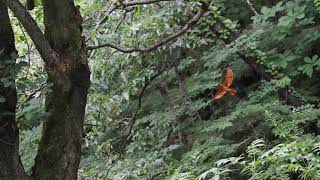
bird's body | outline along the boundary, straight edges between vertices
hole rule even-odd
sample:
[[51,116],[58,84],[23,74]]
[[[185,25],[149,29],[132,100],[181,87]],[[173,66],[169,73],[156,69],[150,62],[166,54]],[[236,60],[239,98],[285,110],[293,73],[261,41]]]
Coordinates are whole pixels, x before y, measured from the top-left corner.
[[228,88],[232,85],[233,81],[233,73],[232,69],[228,67],[226,70],[226,74],[224,83],[220,83],[215,86],[218,90],[218,92],[213,96],[213,100],[217,100],[224,96],[227,92],[228,93],[231,95],[236,95],[237,91],[234,89]]

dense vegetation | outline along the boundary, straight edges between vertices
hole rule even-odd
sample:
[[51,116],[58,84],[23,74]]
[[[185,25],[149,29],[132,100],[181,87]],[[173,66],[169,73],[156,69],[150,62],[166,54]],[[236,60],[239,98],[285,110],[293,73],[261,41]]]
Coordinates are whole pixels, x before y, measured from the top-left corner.
[[[320,37],[320,0],[269,0],[257,1],[217,0],[187,1],[179,0],[157,1],[147,4],[142,1],[126,1],[76,0],[83,19],[81,31],[85,41],[91,75],[82,135],[81,159],[78,171],[78,178],[94,180],[103,179],[232,179],[236,180],[289,179],[320,179]],[[60,97],[55,80],[47,69],[45,58],[25,26],[13,11],[9,13],[15,37],[16,48],[19,55],[10,76],[1,78],[2,87],[11,87],[14,79],[19,101],[16,106],[16,120],[19,130],[20,141],[19,150],[22,163],[27,174],[41,177],[41,166],[36,161],[42,158],[50,158],[50,153],[41,157],[41,152],[45,152],[46,148],[37,152],[41,138],[50,127],[51,118],[46,102],[50,93]],[[59,28],[42,22],[51,15],[42,12],[48,5],[45,1],[35,1],[35,7],[29,12],[37,22],[40,28],[44,29],[51,45],[57,51],[66,49],[77,57],[77,50],[59,44],[65,41],[77,42],[79,31],[72,29],[59,37]],[[216,102],[211,98],[217,91],[213,85],[223,82],[226,65],[233,69],[235,78],[232,87],[238,90],[237,96],[226,95]],[[53,128],[65,130],[63,126],[68,126],[56,120]],[[0,93],[0,103],[6,103],[6,97]],[[47,152],[68,153],[62,150],[51,150]],[[130,2],[143,2],[135,4],[130,6]],[[45,147],[46,143],[40,143],[40,147]],[[69,38],[68,33],[76,34]],[[0,61],[9,64],[13,62]]]

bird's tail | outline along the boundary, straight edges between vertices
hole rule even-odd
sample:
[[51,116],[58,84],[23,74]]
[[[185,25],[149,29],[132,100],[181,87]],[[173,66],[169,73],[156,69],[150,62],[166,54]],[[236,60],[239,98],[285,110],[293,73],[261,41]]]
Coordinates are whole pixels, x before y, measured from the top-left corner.
[[229,89],[228,92],[230,95],[236,95],[237,93],[238,92],[234,89]]

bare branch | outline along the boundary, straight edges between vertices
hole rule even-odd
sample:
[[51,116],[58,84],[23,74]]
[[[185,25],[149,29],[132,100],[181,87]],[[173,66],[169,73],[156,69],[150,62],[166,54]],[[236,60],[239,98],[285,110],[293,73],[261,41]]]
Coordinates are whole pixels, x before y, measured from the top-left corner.
[[20,0],[7,0],[6,2],[8,6],[19,21],[23,26],[33,41],[42,58],[46,64],[47,65],[52,65],[58,58],[57,54],[55,52],[51,47],[49,43],[45,37],[43,33],[39,27],[36,22],[25,8],[19,1]]
[[127,13],[133,11],[133,8],[126,10],[121,21],[119,22],[115,30],[116,33],[117,31],[123,22],[126,18],[127,17]]
[[247,0],[247,3],[249,7],[254,13],[256,15],[260,15],[256,10],[254,7],[254,5],[249,1],[251,0]]
[[125,48],[119,47],[110,43],[108,43],[96,46],[90,46],[86,49],[91,50],[107,47],[112,48],[125,53],[140,52],[149,52],[158,48],[169,42],[174,40],[180,36],[185,34],[192,26],[196,24],[206,11],[206,6],[201,6],[197,13],[178,31],[174,34],[162,40],[160,40],[150,47],[145,48],[147,47],[128,48],[127,49]]
[[[127,6],[132,8],[132,6],[139,5],[149,4],[161,2],[173,1],[175,0],[146,0],[130,1],[122,2],[122,0],[120,0],[121,6],[122,6],[121,8],[128,12]],[[101,20],[96,28],[96,30],[105,22],[106,22],[110,14],[120,7],[119,4],[118,6],[115,0],[110,6],[110,7],[107,13],[103,19]],[[90,36],[90,38],[88,40],[92,38]],[[132,9],[133,10],[129,10],[130,11],[134,10]]]
[[22,101],[17,104],[17,108],[23,107],[22,106],[33,98],[35,97],[33,96],[37,95],[35,94],[42,91],[47,85],[47,83],[45,82],[43,83],[41,83],[39,87],[33,90],[27,95],[26,94],[26,98]]

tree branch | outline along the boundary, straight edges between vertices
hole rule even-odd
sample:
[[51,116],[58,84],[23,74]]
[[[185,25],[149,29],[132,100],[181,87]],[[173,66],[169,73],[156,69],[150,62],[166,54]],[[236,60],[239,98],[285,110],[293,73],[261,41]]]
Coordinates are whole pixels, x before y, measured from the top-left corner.
[[51,65],[58,61],[58,57],[56,53],[51,47],[49,43],[45,37],[43,33],[39,27],[36,22],[29,13],[19,1],[20,0],[7,0],[6,2],[9,8],[10,8],[14,15],[19,21],[23,26],[33,41],[43,60],[46,64],[47,65]]
[[26,6],[27,10],[33,10],[35,8],[35,4],[34,0],[26,0]]
[[[206,11],[206,5],[202,5],[204,6],[201,6],[196,15],[194,15],[192,19],[191,19],[178,31],[174,34],[162,40],[160,40],[153,45],[149,47],[145,47],[129,48],[126,49],[126,48],[119,47],[110,43],[108,43],[96,46],[90,46],[86,49],[91,50],[107,47],[112,48],[124,53],[141,52],[149,52],[158,48],[169,42],[174,40],[180,36],[185,34],[192,26],[196,24]],[[152,1],[153,0],[148,0],[150,1]],[[148,1],[147,0],[143,0],[146,1]]]
[[247,0],[247,3],[249,7],[254,13],[256,15],[260,15],[256,10],[254,7],[254,5],[249,1],[251,0]]

